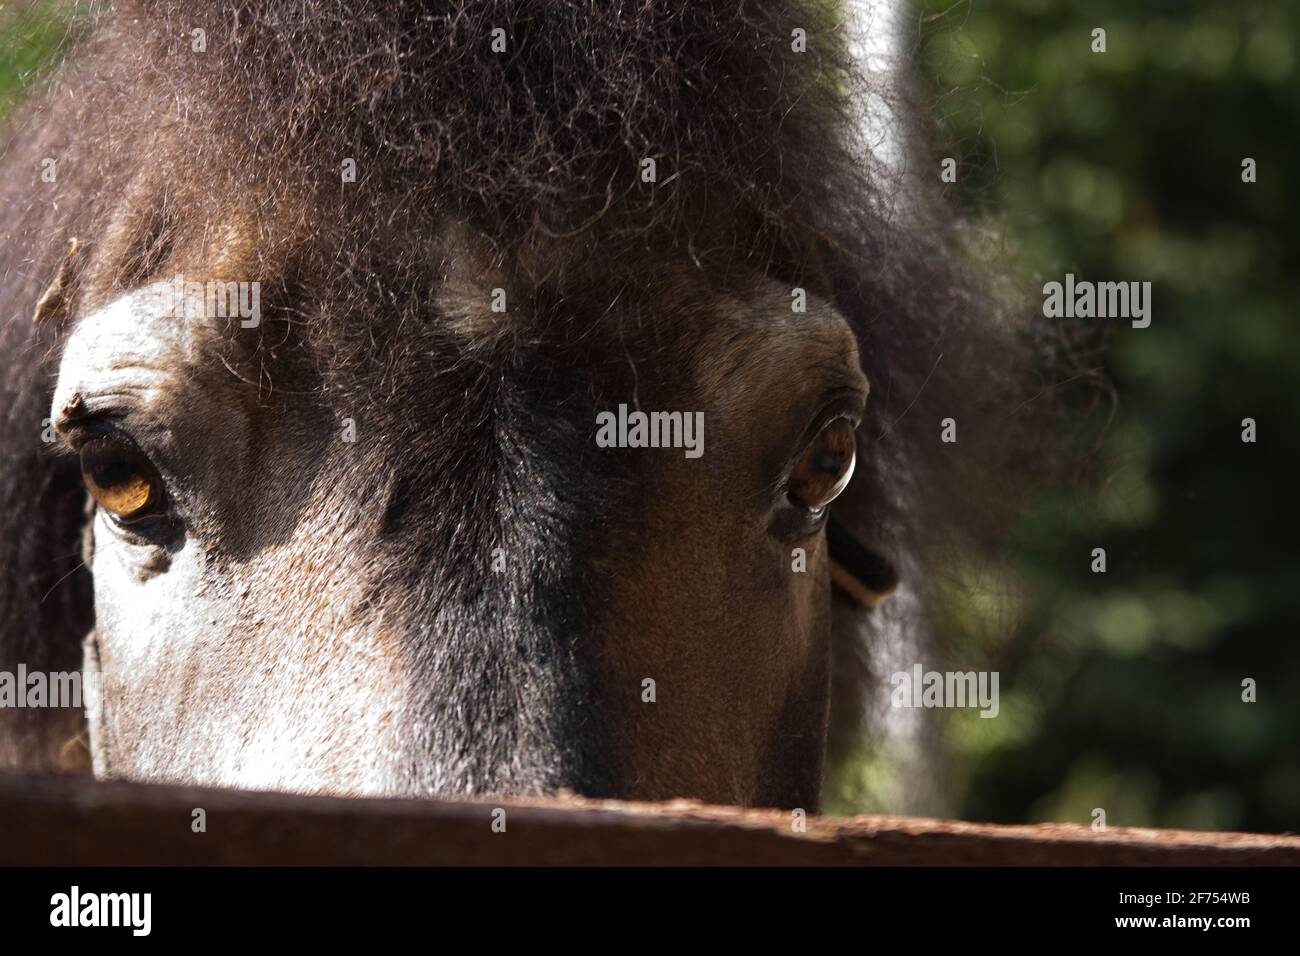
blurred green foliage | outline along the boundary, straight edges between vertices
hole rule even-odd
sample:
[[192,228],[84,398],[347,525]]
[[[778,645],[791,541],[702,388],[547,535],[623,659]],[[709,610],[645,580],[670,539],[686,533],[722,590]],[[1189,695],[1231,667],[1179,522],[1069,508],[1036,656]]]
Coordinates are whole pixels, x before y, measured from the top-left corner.
[[34,82],[41,69],[50,66],[54,54],[67,35],[79,5],[68,0],[37,0],[33,2],[14,4],[0,3],[0,118],[8,114],[26,88]]
[[[1069,273],[1094,281],[1151,280],[1153,324],[1142,330],[1112,320],[1103,365],[1118,398],[1092,478],[1083,489],[1043,494],[1024,508],[1022,543],[1008,560],[1013,592],[989,595],[990,609],[955,601],[937,635],[948,662],[1001,670],[1001,717],[982,721],[972,712],[942,712],[935,761],[954,815],[977,820],[1091,822],[1093,808],[1105,808],[1108,824],[1272,831],[1300,830],[1300,580],[1295,515],[1300,376],[1300,4],[1031,0],[917,3],[922,97],[941,123],[931,159],[937,180],[943,156],[956,157],[960,173],[949,197],[1006,238],[999,252],[1033,301],[1041,302],[1041,284]],[[839,781],[835,809],[909,809],[882,805],[866,759]],[[1257,443],[1242,442],[1242,419],[1257,420]],[[1107,571],[1091,572],[1091,551],[1106,549]],[[1257,703],[1242,702],[1244,678],[1257,681]],[[1257,182],[1243,183],[1243,159],[1256,160]],[[1106,52],[1093,52],[1096,28],[1105,29]]]

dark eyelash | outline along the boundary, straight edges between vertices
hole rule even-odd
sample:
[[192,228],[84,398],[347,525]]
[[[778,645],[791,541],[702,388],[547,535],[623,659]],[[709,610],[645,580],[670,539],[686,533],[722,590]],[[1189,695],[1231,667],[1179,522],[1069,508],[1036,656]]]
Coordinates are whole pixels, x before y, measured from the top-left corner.
[[66,421],[61,429],[57,432],[59,439],[57,443],[62,451],[72,454],[78,454],[86,442],[98,437],[110,437],[127,442],[138,447],[138,443],[117,424],[125,417],[123,413],[110,410],[105,410]]

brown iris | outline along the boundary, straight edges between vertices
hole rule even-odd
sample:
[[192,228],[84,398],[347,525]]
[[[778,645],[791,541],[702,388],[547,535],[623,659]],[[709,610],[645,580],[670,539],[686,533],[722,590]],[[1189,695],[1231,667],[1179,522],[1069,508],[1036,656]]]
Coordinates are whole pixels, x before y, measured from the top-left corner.
[[161,499],[162,483],[155,467],[131,444],[110,438],[96,438],[86,443],[80,453],[83,478],[87,488],[98,504],[118,519],[132,519],[146,516],[155,509]]
[[856,444],[854,425],[842,417],[826,425],[804,452],[792,471],[788,486],[788,496],[796,503],[812,511],[821,511],[844,490],[853,474]]

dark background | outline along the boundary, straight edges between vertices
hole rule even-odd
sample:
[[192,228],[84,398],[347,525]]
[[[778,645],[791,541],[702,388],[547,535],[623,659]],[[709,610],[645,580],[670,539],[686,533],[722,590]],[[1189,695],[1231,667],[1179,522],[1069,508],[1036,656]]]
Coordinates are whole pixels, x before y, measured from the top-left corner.
[[[976,594],[955,595],[935,636],[945,659],[1001,671],[1002,714],[983,721],[971,711],[931,711],[925,758],[947,786],[924,808],[980,821],[1091,821],[1093,808],[1105,808],[1108,824],[1271,831],[1300,830],[1300,570],[1294,533],[1300,370],[1299,228],[1300,4],[1026,0],[971,3],[914,3],[905,24],[921,72],[914,93],[940,124],[930,149],[935,178],[946,155],[960,163],[949,196],[998,237],[982,254],[1008,268],[1025,293],[1041,302],[1042,283],[1071,273],[1095,281],[1152,281],[1152,324],[1146,330],[1111,321],[1105,355],[1095,360],[1115,392],[1094,415],[1113,416],[1082,488],[1038,494],[1024,504],[1019,543],[1000,568],[972,568]],[[866,750],[838,770],[832,808],[899,810],[896,763]],[[1094,547],[1107,550],[1106,574],[1089,570]],[[1242,418],[1257,421],[1257,442],[1242,443]],[[1241,181],[1245,157],[1257,160],[1257,182]],[[1244,678],[1257,681],[1257,703],[1242,702]],[[1094,28],[1106,29],[1106,53],[1092,52]]]

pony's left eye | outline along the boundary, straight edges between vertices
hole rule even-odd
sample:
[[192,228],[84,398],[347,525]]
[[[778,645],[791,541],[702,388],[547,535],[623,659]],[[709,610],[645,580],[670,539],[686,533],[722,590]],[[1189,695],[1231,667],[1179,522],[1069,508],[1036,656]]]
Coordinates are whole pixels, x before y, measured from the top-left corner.
[[805,450],[792,470],[786,492],[793,502],[818,516],[848,485],[854,471],[856,456],[855,429],[852,422],[844,418],[839,418],[825,425]]
[[163,503],[163,483],[157,470],[147,458],[130,443],[113,438],[99,437],[86,442],[80,452],[81,470],[86,487],[97,503],[119,521],[130,521],[158,513]]

